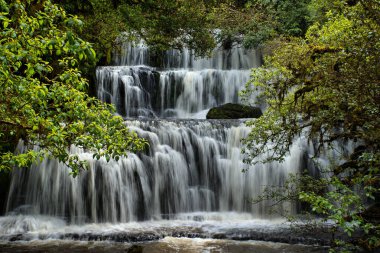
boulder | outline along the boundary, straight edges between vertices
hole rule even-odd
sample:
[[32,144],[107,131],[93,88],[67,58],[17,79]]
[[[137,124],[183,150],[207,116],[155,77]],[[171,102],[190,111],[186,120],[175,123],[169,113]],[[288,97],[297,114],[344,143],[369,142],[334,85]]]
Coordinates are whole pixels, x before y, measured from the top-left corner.
[[208,119],[229,119],[250,118],[258,118],[262,116],[262,112],[260,108],[259,107],[255,107],[238,104],[228,103],[217,107],[211,108],[206,117]]

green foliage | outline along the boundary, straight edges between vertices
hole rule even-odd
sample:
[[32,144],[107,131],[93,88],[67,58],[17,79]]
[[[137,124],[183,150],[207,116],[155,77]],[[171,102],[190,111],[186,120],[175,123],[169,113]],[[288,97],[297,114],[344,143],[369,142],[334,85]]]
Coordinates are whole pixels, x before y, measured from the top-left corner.
[[277,26],[276,28],[279,34],[290,36],[303,36],[308,28],[308,22],[309,16],[308,5],[310,2],[310,0],[288,0],[284,1],[272,0],[253,0],[247,5],[260,6],[263,8],[271,10],[277,22]]
[[[76,155],[70,154],[69,149],[71,145],[88,149],[93,152],[95,158],[105,157],[108,161],[111,158],[117,159],[129,150],[139,150],[145,145],[145,141],[138,138],[136,134],[129,131],[124,124],[122,118],[111,115],[113,108],[86,94],[87,80],[82,77],[78,67],[82,64],[95,61],[96,55],[90,44],[75,35],[74,30],[80,29],[82,22],[74,16],[69,15],[61,8],[47,0],[36,3],[32,1],[17,1],[3,2],[5,12],[0,13],[0,24],[2,28],[0,38],[1,43],[0,52],[0,81],[1,85],[0,94],[0,170],[10,170],[15,167],[27,167],[32,163],[41,161],[46,155],[51,156],[68,165],[72,170],[73,175],[77,174],[81,168],[85,168],[87,164]],[[13,145],[8,145],[21,139],[29,149],[20,154],[11,152]]]
[[[114,5],[112,1],[100,0],[55,0],[56,4],[61,6],[65,9],[67,13],[78,15],[84,23],[82,29],[75,32],[87,41],[91,42],[95,51],[97,52],[98,61],[101,60],[109,64],[111,60],[111,52],[115,44],[116,38],[123,32],[127,30],[127,25],[118,5]],[[93,69],[83,69],[87,72],[93,72]]]
[[[364,249],[369,250],[373,250],[380,247],[380,227],[379,223],[369,218],[366,210],[366,206],[362,199],[366,197],[375,199],[375,195],[379,193],[379,188],[374,187],[374,182],[379,179],[375,176],[378,175],[379,160],[377,160],[377,168],[371,170],[369,174],[364,177],[355,177],[355,190],[347,185],[346,179],[336,175],[330,177],[316,178],[306,174],[300,175],[291,175],[284,185],[279,187],[265,187],[262,195],[252,201],[254,204],[265,200],[271,200],[274,204],[272,206],[272,211],[287,217],[290,221],[294,223],[297,229],[301,229],[305,229],[304,225],[315,231],[320,231],[324,230],[335,237],[340,238],[332,242],[331,252],[357,252]],[[303,211],[301,217],[291,216],[275,205],[285,202],[301,202],[304,207],[306,203],[308,208]],[[363,154],[360,160],[364,163],[369,163],[368,156],[372,158],[371,164],[375,161],[374,157],[369,154]],[[343,241],[342,233],[346,233],[348,237]],[[324,224],[326,221],[330,222],[328,226]],[[298,222],[302,220],[301,227],[297,228],[301,224]]]
[[[231,46],[233,42],[242,42],[247,47],[256,47],[278,35],[303,36],[308,26],[309,12],[307,6],[310,0],[265,1],[261,0],[242,1],[236,0],[211,1],[197,0],[163,0],[157,1],[135,0],[118,0],[113,1],[101,0],[63,0],[54,2],[61,5],[69,12],[80,16],[85,22],[84,28],[80,34],[85,39],[93,43],[99,57],[109,63],[111,56],[111,50],[116,46],[115,42],[120,33],[125,32],[129,35],[128,40],[143,39],[154,51],[159,52],[172,48],[182,49],[184,46],[194,49],[197,55],[207,55],[215,46],[215,35],[218,42],[222,42],[225,47]],[[215,34],[215,29],[221,30]]]
[[207,11],[206,6],[203,1],[197,0],[175,0],[153,1],[145,1],[141,0],[137,1],[125,0],[122,6],[122,12],[128,24],[130,33],[137,33],[138,37],[143,38],[149,46],[158,51],[174,48],[182,49],[185,46],[194,49],[197,55],[206,55],[215,45],[211,26],[207,19]]
[[[93,43],[95,49],[98,53],[98,58],[108,63],[110,62],[112,49],[117,46],[116,39],[125,31],[128,35],[128,40],[137,40],[144,39],[148,46],[158,52],[172,48],[177,48],[181,49],[186,46],[195,50],[196,54],[201,55],[207,54],[215,45],[213,34],[208,18],[206,4],[201,0],[164,0],[160,1],[128,0],[113,1],[103,0],[88,0],[84,1],[72,0],[54,1],[62,6],[70,13],[78,14],[84,21],[84,28],[80,34],[85,39]],[[215,5],[208,1],[207,5]]]
[[226,38],[235,41],[242,42],[245,47],[256,47],[280,35],[285,36],[303,36],[308,28],[310,16],[308,5],[311,0],[288,0],[284,1],[268,0],[253,0],[245,2],[244,6],[238,8],[235,6],[242,3],[232,3],[235,1],[228,1],[213,9],[212,18],[216,27],[219,27],[222,31],[220,40],[226,40]]
[[[251,79],[242,95],[248,103],[252,92],[259,88],[268,104],[268,109],[261,118],[247,123],[253,129],[245,141],[246,146],[247,162],[255,163],[260,162],[281,161],[288,152],[294,138],[302,134],[319,143],[319,151],[330,151],[337,142],[351,141],[362,147],[342,159],[346,160],[345,164],[332,166],[329,176],[318,180],[328,191],[299,190],[297,194],[298,199],[309,204],[312,212],[332,220],[349,235],[362,235],[360,239],[352,241],[353,247],[359,247],[371,250],[380,246],[379,227],[371,221],[364,218],[365,203],[367,199],[378,203],[380,182],[379,173],[380,120],[378,116],[380,112],[380,40],[378,12],[380,8],[380,1],[324,1],[314,0],[310,6],[315,9],[314,23],[308,30],[304,39],[298,38],[277,39],[268,44],[274,54],[267,57],[263,67],[252,71]],[[267,154],[263,160],[256,160],[263,154]]]

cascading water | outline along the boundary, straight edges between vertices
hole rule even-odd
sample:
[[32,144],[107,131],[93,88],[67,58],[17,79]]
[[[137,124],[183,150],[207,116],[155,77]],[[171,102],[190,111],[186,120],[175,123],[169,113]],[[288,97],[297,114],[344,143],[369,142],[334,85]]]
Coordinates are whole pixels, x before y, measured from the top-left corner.
[[[162,221],[165,225],[152,225],[159,238],[169,235],[187,236],[190,228],[177,220],[203,221],[202,225],[191,225],[197,229],[191,236],[209,237],[224,232],[227,239],[230,232],[232,238],[242,232],[247,233],[247,226],[260,226],[264,218],[273,218],[268,211],[269,201],[254,205],[250,201],[261,194],[265,186],[282,186],[290,173],[295,173],[305,166],[304,160],[306,145],[301,138],[295,142],[285,162],[248,167],[243,161],[241,139],[250,132],[242,120],[204,120],[207,110],[214,106],[230,102],[239,102],[238,93],[249,79],[249,68],[258,66],[260,60],[256,52],[235,48],[228,50],[216,50],[210,59],[196,59],[189,50],[171,50],[164,55],[161,66],[151,67],[149,50],[142,44],[133,47],[127,42],[123,51],[115,56],[115,62],[118,66],[99,67],[96,72],[97,78],[98,97],[105,102],[115,104],[118,113],[126,118],[126,123],[130,128],[149,141],[149,148],[142,154],[132,154],[118,161],[93,160],[91,154],[74,147],[70,151],[89,161],[90,169],[73,178],[69,175],[68,168],[54,160],[46,160],[28,170],[14,170],[7,206],[8,217],[0,218],[0,236],[8,238],[9,234],[20,233],[26,238],[33,238],[33,231],[38,231],[39,239],[43,230],[47,238],[66,238],[68,231],[70,235],[76,232],[78,238],[89,240],[89,233],[96,239],[109,239],[113,236],[103,238],[104,233],[97,235],[96,229],[83,225],[87,223],[103,224],[107,222],[120,225],[125,233],[131,229],[128,224],[135,224],[134,230],[152,231],[153,227],[146,228],[144,221]],[[79,233],[76,227],[62,231],[60,222],[76,225],[81,223],[84,229]],[[295,203],[283,203],[282,210],[292,213],[296,212]],[[28,215],[36,215],[46,218],[27,220]],[[51,234],[50,230],[59,231],[60,236]],[[186,229],[179,233],[177,228],[184,225]],[[257,234],[246,237],[253,240]]]
[[[258,196],[265,185],[282,185],[288,173],[297,171],[302,161],[302,149],[296,144],[293,150],[295,158],[288,158],[283,164],[272,164],[257,166],[242,174],[242,169],[247,169],[247,165],[242,163],[239,140],[246,135],[249,129],[240,125],[240,122],[206,121],[162,121],[127,121],[128,125],[140,135],[148,140],[150,144],[149,150],[144,154],[130,154],[128,158],[108,163],[104,160],[96,161],[91,160],[92,155],[73,148],[72,152],[79,154],[85,159],[92,161],[89,169],[76,178],[68,176],[68,167],[51,160],[46,160],[41,164],[24,171],[15,173],[8,203],[8,211],[15,210],[20,204],[20,199],[36,213],[68,218],[71,223],[96,222],[125,222],[150,219],[173,218],[180,213],[203,212],[248,212],[257,218],[268,216],[268,203],[264,202],[258,205],[252,205],[249,200]],[[284,204],[283,208],[294,212],[288,204]]]
[[185,49],[181,52],[177,50],[169,50],[163,57],[164,71],[159,71],[155,68],[146,66],[150,62],[148,49],[142,45],[134,48],[128,42],[125,46],[126,50],[116,56],[116,63],[121,66],[103,67],[97,68],[98,96],[102,101],[115,104],[119,114],[126,117],[193,118],[205,118],[206,111],[212,107],[230,102],[237,103],[239,99],[238,93],[249,79],[250,68],[259,66],[260,59],[254,51],[248,51],[241,48],[235,48],[228,50],[215,50],[213,57],[200,59],[193,56],[190,50]]
[[214,69],[223,69],[227,70],[236,69],[248,69],[260,66],[261,59],[259,51],[253,50],[245,50],[239,46],[235,46],[230,49],[226,50],[221,49],[221,46],[213,50],[211,57],[201,58],[194,55],[193,51],[185,48],[182,50],[169,50],[159,57],[158,62],[153,60],[148,48],[141,42],[137,44],[128,42],[124,42],[122,45],[122,49],[114,53],[114,64],[117,66],[125,66],[146,65],[168,69],[191,69],[195,70]]

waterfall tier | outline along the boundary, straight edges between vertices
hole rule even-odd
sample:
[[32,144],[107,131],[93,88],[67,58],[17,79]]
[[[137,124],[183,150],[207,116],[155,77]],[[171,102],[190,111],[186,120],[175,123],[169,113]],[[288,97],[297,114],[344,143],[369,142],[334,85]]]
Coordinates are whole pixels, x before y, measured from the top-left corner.
[[154,117],[167,118],[197,118],[200,112],[222,104],[231,102],[236,103],[240,102],[238,94],[251,75],[249,70],[222,70],[208,69],[196,71],[183,69],[177,70],[157,71],[149,67],[144,66],[102,67],[97,69],[98,89],[98,97],[105,102],[115,104],[118,113],[126,117],[139,117],[150,118]]
[[[264,202],[254,205],[249,201],[261,193],[265,186],[276,186],[283,185],[289,173],[298,171],[303,165],[304,149],[301,142],[295,143],[292,149],[292,156],[287,158],[285,162],[280,164],[274,163],[252,167],[246,173],[242,173],[242,169],[248,169],[247,165],[242,163],[242,159],[240,139],[250,130],[238,121],[200,121],[190,120],[184,121],[149,120],[145,121],[128,121],[127,125],[149,141],[150,145],[144,154],[130,154],[129,157],[107,163],[105,160],[94,161],[91,154],[72,148],[72,152],[89,161],[90,169],[81,173],[76,179],[68,176],[68,168],[53,160],[46,160],[39,165],[26,170],[15,170],[8,203],[8,211],[27,214],[41,214],[59,217],[65,217],[72,223],[95,222],[125,222],[176,217],[180,213],[203,212],[227,212],[231,211],[249,213],[255,218],[268,217],[268,207],[272,202]],[[284,203],[282,209],[294,213],[296,208],[294,204]]]
[[215,49],[210,58],[196,58],[190,49],[177,50],[169,50],[161,54],[162,66],[150,67],[158,64],[152,63],[151,54],[148,48],[141,43],[135,46],[131,43],[124,43],[121,51],[115,53],[115,60],[116,66],[99,67],[96,72],[97,82],[98,98],[105,102],[114,104],[119,114],[127,118],[205,118],[207,112],[210,108],[227,103],[239,103],[239,92],[249,80],[250,74],[250,68],[259,66],[260,61],[259,54],[254,50],[246,50],[236,46],[228,50]]
[[[114,64],[117,66],[124,66],[147,65],[164,69],[172,69],[174,68],[200,70],[209,69],[222,69],[226,70],[237,69],[248,69],[257,67],[260,65],[261,61],[260,53],[255,50],[247,50],[238,45],[226,50],[224,50],[220,44],[211,54],[210,57],[197,57],[192,50],[185,48],[181,50],[169,50],[158,55],[156,55],[149,50],[143,43],[137,43],[123,42],[120,50],[115,50],[114,55]],[[153,59],[158,57],[160,59]]]

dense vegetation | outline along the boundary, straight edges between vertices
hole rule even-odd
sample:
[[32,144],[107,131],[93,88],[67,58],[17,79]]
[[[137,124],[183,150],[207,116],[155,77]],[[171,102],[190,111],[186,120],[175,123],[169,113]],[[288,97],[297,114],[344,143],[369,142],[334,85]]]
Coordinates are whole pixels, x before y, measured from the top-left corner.
[[[291,199],[307,203],[311,212],[324,218],[333,220],[339,228],[353,238],[342,244],[336,242],[339,249],[356,251],[360,249],[373,250],[380,246],[380,232],[378,222],[372,219],[366,207],[379,201],[380,180],[379,176],[380,162],[380,121],[378,116],[380,112],[380,24],[379,19],[380,1],[312,1],[310,7],[314,14],[314,23],[308,28],[305,37],[289,37],[275,39],[267,45],[271,48],[271,53],[265,60],[264,66],[253,70],[252,77],[243,94],[248,101],[253,90],[260,89],[268,104],[268,108],[262,118],[248,123],[253,129],[246,140],[249,162],[260,162],[254,159],[262,154],[268,154],[262,162],[281,161],[288,152],[296,136],[305,135],[319,149],[314,157],[333,157],[328,168],[315,164],[320,170],[320,178],[316,179],[307,175],[294,177],[288,185],[279,189],[267,188],[264,197],[285,200]],[[337,156],[335,151],[351,142],[354,148]],[[371,212],[379,211],[372,206]]]
[[[111,107],[86,94],[87,80],[82,77],[78,67],[95,60],[95,53],[90,44],[77,37],[73,31],[80,28],[82,22],[73,16],[67,15],[63,9],[46,1],[35,4],[28,2],[11,1],[11,3],[0,1],[1,14],[0,21],[3,28],[1,32],[0,63],[0,80],[1,84],[0,95],[0,170],[10,170],[14,167],[25,167],[42,159],[47,155],[52,156],[67,164],[75,175],[87,165],[77,155],[73,155],[69,151],[71,145],[88,149],[92,151],[98,160],[102,155],[108,160],[126,154],[127,150],[137,150],[143,148],[144,142],[126,128],[121,117],[113,116]],[[23,140],[28,150],[22,153],[12,153],[19,138]]]
[[255,47],[279,35],[302,36],[306,31],[309,20],[309,13],[307,7],[310,0],[267,1],[263,0],[250,1],[230,0],[209,1],[203,0],[168,0],[156,1],[134,0],[87,0],[83,1],[75,0],[54,1],[63,6],[68,13],[78,15],[84,22],[84,29],[79,34],[86,40],[92,42],[100,60],[104,62],[110,62],[112,49],[117,48],[116,38],[123,32],[127,32],[126,40],[137,40],[144,39],[145,43],[158,53],[163,50],[174,48],[180,49],[186,46],[193,49],[196,55],[206,55],[219,43],[226,47],[230,46],[235,42],[243,43],[247,47]]
[[[330,167],[321,169],[319,179],[297,174],[288,185],[280,189],[267,188],[264,197],[305,202],[310,212],[332,220],[345,232],[354,237],[344,244],[343,250],[374,249],[380,246],[379,226],[367,216],[366,208],[379,200],[380,130],[379,114],[380,110],[380,32],[380,0],[225,0],[221,1],[183,0],[65,0],[61,1],[39,0],[0,0],[0,45],[0,170],[11,170],[14,166],[25,167],[49,155],[67,164],[75,175],[87,165],[78,156],[70,154],[69,149],[73,145],[91,150],[96,158],[117,159],[128,151],[142,149],[145,143],[127,129],[121,118],[112,115],[113,108],[88,95],[88,82],[84,77],[91,77],[94,65],[110,62],[112,49],[117,47],[116,38],[123,32],[127,32],[127,39],[142,39],[157,52],[170,48],[190,47],[199,55],[205,55],[218,43],[227,48],[238,42],[247,47],[262,47],[266,55],[264,66],[254,70],[243,96],[249,104],[252,89],[260,89],[269,107],[261,118],[250,122],[253,131],[246,140],[247,163],[281,161],[288,151],[295,137],[303,134],[319,148],[316,156],[329,156],[333,149],[349,142],[354,144],[355,148],[331,163]],[[20,138],[28,148],[37,145],[38,149],[29,149],[24,153],[12,153]],[[255,159],[268,151],[271,155],[262,162]]]

